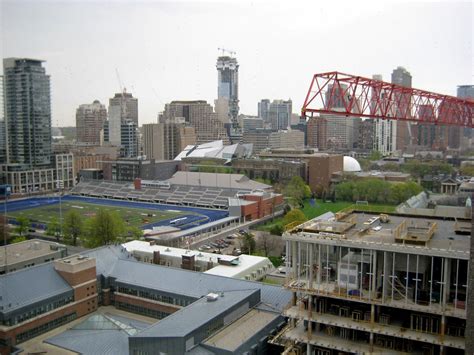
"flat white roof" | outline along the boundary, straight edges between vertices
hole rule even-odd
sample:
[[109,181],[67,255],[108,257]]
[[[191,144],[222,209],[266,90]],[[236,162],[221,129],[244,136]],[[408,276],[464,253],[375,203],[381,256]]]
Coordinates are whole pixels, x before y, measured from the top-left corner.
[[[250,273],[264,266],[268,265],[272,265],[270,260],[268,258],[264,257],[243,254],[238,257],[240,262],[237,266],[218,265],[211,269],[204,272],[210,274],[229,277],[241,278]],[[223,256],[225,255],[214,254],[213,255]]]
[[[150,245],[150,243],[145,241],[134,240],[121,245],[129,252],[138,251],[152,254],[155,251],[159,251],[161,256],[165,256],[177,258],[181,258],[183,255],[190,256],[194,255],[196,261],[206,262],[211,261],[218,265],[204,273],[229,277],[242,277],[252,271],[267,265],[271,265],[271,261],[268,258],[243,254],[239,256],[217,254],[179,248],[170,247],[159,245]],[[230,262],[234,261],[236,264],[231,266],[218,264],[218,259]]]

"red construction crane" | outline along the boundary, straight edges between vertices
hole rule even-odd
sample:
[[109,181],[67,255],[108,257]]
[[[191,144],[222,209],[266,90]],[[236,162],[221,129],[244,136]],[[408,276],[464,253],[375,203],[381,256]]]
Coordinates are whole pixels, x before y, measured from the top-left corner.
[[474,101],[401,86],[377,80],[336,72],[329,72],[314,75],[302,109],[302,117],[313,117],[314,113],[385,119],[389,119],[446,125],[451,125],[474,128]]

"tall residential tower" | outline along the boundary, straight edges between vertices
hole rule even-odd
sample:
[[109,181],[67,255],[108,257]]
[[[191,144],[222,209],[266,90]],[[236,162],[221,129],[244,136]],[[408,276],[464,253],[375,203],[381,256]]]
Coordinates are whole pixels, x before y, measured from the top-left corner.
[[215,103],[217,113],[219,120],[223,121],[223,123],[232,123],[233,128],[238,126],[237,119],[239,112],[238,83],[238,73],[239,65],[236,58],[228,56],[218,56],[216,67],[218,72],[218,98]]
[[[402,120],[398,120],[397,122],[396,137],[397,135],[396,144],[396,149],[400,150],[404,150],[409,145],[413,144],[412,139],[412,123]],[[412,77],[410,73],[403,67],[400,66],[393,70],[391,76],[391,80],[392,84],[410,88],[412,87]],[[398,111],[394,113],[398,115],[408,116],[404,113],[411,108],[411,94],[403,94],[406,95],[400,98],[396,97],[395,100],[399,102],[399,106],[395,109]]]
[[51,114],[50,91],[50,77],[46,73],[41,60],[24,58],[7,58],[3,60],[4,70],[4,81],[6,145],[7,162],[11,164],[19,164],[25,167],[41,167],[48,166],[51,162]]
[[121,148],[121,156],[124,157],[131,158],[136,157],[139,153],[138,140],[139,136],[138,131],[138,100],[125,90],[121,93],[116,93],[114,97],[109,100],[108,122],[105,126],[107,132],[104,133],[109,143],[120,146]]
[[107,112],[106,107],[97,100],[96,100],[91,104],[86,104],[80,105],[76,112],[76,134],[78,143],[86,143],[92,145],[100,145],[101,141],[100,133],[103,128],[104,123],[107,119]]
[[[385,119],[375,119],[374,145],[373,149],[379,151],[383,155],[389,155],[396,150],[397,136],[397,121],[393,120]],[[383,100],[385,95],[378,88],[374,88],[372,94],[374,97],[378,97]],[[381,81],[383,80],[382,75],[376,75],[373,75],[373,79]]]

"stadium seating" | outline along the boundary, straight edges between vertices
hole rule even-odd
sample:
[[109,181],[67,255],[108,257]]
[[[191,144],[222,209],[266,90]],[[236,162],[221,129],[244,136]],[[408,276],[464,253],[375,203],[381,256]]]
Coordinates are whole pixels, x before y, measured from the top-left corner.
[[83,180],[70,191],[71,195],[87,196],[137,201],[151,202],[187,206],[191,206],[221,209],[228,209],[228,198],[233,197],[238,193],[240,194],[250,192],[226,188],[198,186],[176,185],[171,185],[169,189],[164,189],[157,187],[144,187],[140,190],[135,189],[133,183],[127,182],[115,182],[91,180]]

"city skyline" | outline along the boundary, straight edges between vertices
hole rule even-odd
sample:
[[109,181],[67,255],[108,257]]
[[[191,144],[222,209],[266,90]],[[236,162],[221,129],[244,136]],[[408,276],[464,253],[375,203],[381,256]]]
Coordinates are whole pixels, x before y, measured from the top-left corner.
[[[413,87],[455,96],[457,85],[469,84],[472,79],[472,37],[471,33],[472,5],[466,2],[447,4],[392,2],[385,4],[370,2],[355,6],[344,3],[320,6],[308,3],[301,5],[278,3],[271,7],[265,2],[170,3],[166,2],[114,3],[106,6],[103,2],[74,3],[11,1],[1,1],[2,44],[1,57],[25,57],[46,60],[45,67],[51,77],[53,126],[74,126],[76,107],[97,99],[104,103],[114,93],[120,91],[117,69],[124,87],[140,101],[139,124],[154,122],[166,103],[175,100],[205,100],[211,103],[217,98],[216,91],[217,78],[215,62],[220,53],[216,48],[223,47],[233,49],[239,62],[239,104],[241,114],[255,114],[257,101],[269,97],[293,100],[294,112],[298,113],[305,96],[309,81],[314,73],[335,70],[368,77],[379,72],[387,79],[393,67],[402,65],[413,74]],[[284,51],[278,50],[284,41],[288,44]],[[239,26],[227,26],[230,18]]]

